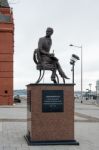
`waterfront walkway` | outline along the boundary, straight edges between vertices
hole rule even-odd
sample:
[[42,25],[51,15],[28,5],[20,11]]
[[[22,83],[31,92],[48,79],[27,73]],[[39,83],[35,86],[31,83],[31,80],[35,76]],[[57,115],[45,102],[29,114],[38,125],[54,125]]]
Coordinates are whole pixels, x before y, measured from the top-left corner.
[[75,139],[81,144],[78,146],[69,146],[65,145],[51,146],[28,146],[24,138],[24,135],[26,135],[27,127],[27,116],[26,101],[24,100],[23,99],[21,104],[16,104],[12,106],[0,106],[0,150],[99,150],[99,106],[92,102],[93,101],[89,101],[82,103],[79,102],[81,101],[75,101]]

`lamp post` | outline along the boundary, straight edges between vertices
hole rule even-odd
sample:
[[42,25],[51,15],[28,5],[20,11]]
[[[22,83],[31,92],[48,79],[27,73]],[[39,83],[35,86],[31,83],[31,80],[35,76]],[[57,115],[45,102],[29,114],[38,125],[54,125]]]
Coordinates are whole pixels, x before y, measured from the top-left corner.
[[77,47],[75,48],[80,48],[81,50],[81,102],[82,104],[83,94],[83,50],[82,45],[80,46],[75,45],[71,44],[68,46]]

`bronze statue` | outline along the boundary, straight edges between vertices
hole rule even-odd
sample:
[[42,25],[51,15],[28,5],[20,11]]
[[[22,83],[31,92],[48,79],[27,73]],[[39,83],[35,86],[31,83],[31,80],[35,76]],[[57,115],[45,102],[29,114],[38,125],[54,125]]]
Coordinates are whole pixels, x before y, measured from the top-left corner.
[[[50,53],[51,45],[52,45],[52,41],[51,37],[53,33],[53,29],[51,28],[47,28],[46,32],[46,36],[43,37],[39,39],[38,46],[38,47],[34,52],[34,60],[37,65],[38,65],[37,68],[37,69],[41,70],[39,69],[46,70],[50,70],[52,71],[51,80],[55,83],[57,83],[56,78],[56,73],[57,69],[60,75],[63,79],[69,79],[65,74],[60,65],[58,60],[54,55],[54,53]],[[36,56],[37,53],[37,58]]]
[[8,1],[6,0],[0,0],[0,7],[9,7]]

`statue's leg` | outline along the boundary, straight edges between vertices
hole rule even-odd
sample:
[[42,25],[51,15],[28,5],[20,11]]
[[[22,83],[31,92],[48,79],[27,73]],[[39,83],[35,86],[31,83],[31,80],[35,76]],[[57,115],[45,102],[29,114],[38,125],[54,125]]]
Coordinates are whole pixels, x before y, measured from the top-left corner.
[[57,82],[55,78],[56,74],[56,69],[53,69],[52,72],[51,79],[54,83],[58,83]]
[[62,78],[70,79],[65,75],[65,74],[58,61],[57,64],[57,68],[59,73]]

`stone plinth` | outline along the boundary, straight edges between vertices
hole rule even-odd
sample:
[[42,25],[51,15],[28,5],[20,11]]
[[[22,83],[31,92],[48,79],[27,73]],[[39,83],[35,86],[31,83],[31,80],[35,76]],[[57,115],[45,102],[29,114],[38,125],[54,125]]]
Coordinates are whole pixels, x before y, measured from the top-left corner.
[[70,84],[55,84],[57,85],[49,84],[30,84],[28,85],[27,86],[27,116],[28,120],[27,127],[27,133],[26,138],[29,144],[31,145],[35,145],[35,144],[39,145],[44,144],[71,144],[78,145],[78,142],[75,141],[74,136],[74,85]]

